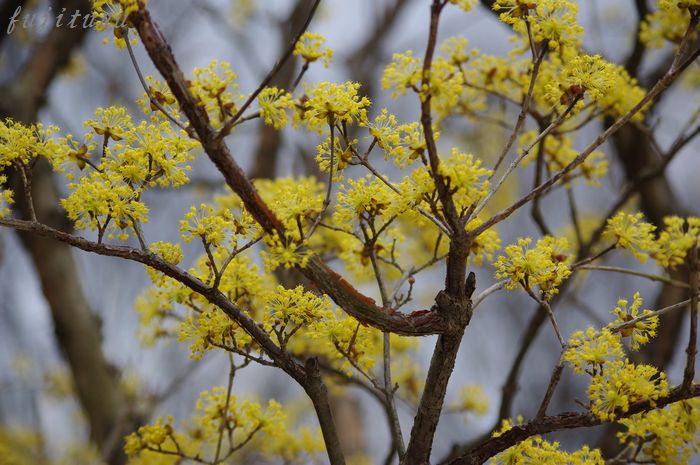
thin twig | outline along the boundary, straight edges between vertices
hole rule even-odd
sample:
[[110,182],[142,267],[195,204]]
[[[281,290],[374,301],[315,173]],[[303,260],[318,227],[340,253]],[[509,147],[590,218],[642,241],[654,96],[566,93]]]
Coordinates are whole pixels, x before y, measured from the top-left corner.
[[229,371],[227,388],[224,409],[221,415],[221,423],[219,427],[219,434],[216,447],[215,455],[213,463],[218,465],[223,440],[224,432],[228,427],[227,425],[228,421],[228,413],[230,402],[234,378],[235,378],[236,369],[232,355],[229,354],[229,363],[230,367]]
[[197,135],[191,128],[186,126],[176,118],[170,114],[156,98],[152,95],[151,90],[146,81],[143,75],[130,42],[129,33],[127,28],[123,28],[124,40],[125,41],[130,58],[139,80],[145,92],[149,99],[149,102],[154,106],[169,120],[174,124],[186,132],[192,139],[197,139]]
[[329,116],[330,138],[330,151],[329,174],[326,193],[321,210],[316,217],[311,227],[303,238],[303,241],[308,240],[315,231],[322,220],[331,202],[334,171],[335,153],[335,125],[333,115]]
[[535,418],[541,418],[545,417],[547,409],[550,403],[556,389],[561,379],[564,367],[564,362],[563,353],[562,353],[553,371],[544,397],[538,410]]
[[535,292],[523,283],[523,287],[526,291],[542,308],[546,310],[562,348],[566,347],[566,343],[563,337],[560,329],[555,317],[552,309],[549,303],[545,300],[538,297]]
[[216,137],[216,141],[221,141],[230,131],[238,120],[262,91],[272,80],[292,55],[294,51],[296,44],[307,29],[316,12],[321,0],[315,0],[305,22],[293,41],[279,60],[275,64],[256,89],[246,100],[234,116],[224,124]]
[[651,274],[619,267],[598,265],[583,265],[576,268],[578,270],[589,270],[613,272],[631,275],[640,277],[654,281],[663,283],[680,288],[689,288],[688,283],[663,276]]
[[700,264],[698,261],[698,244],[696,242],[688,255],[688,259],[690,272],[689,281],[690,293],[689,338],[686,350],[686,365],[684,371],[682,386],[684,390],[690,390],[695,376],[695,361],[697,352],[698,298],[698,289],[700,285]]

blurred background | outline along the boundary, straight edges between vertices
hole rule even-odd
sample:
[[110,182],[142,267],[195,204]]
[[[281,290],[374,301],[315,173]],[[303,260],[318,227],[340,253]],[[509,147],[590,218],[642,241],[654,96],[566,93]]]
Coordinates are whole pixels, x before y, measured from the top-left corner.
[[[189,359],[187,347],[171,342],[144,349],[138,342],[138,318],[133,302],[149,283],[144,270],[136,264],[69,250],[61,245],[0,228],[0,430],[19,429],[42,432],[39,454],[56,458],[94,438],[105,451],[115,444],[114,431],[123,433],[152,415],[171,414],[177,419],[191,415],[198,392],[226,382],[229,364],[224,354],[210,354],[196,364]],[[111,35],[90,30],[17,25],[12,34],[5,34],[9,18],[19,5],[24,15],[87,8],[81,0],[32,1],[1,0],[0,11],[0,115],[27,122],[38,121],[59,125],[64,133],[84,134],[83,121],[91,118],[98,106],[123,105],[138,119],[142,115],[135,101],[144,94],[126,51],[102,42]],[[535,413],[560,352],[557,340],[541,312],[524,293],[501,291],[480,306],[467,330],[448,394],[448,404],[463,384],[481,384],[490,398],[489,413],[479,417],[446,414],[438,427],[433,456],[436,462],[493,428],[500,417],[521,414],[527,418]],[[230,62],[243,92],[254,90],[302,26],[312,2],[308,0],[149,0],[148,4],[184,70],[206,65],[214,58]],[[403,121],[417,120],[420,105],[415,96],[392,100],[381,89],[381,73],[393,54],[411,49],[419,56],[426,46],[429,0],[323,0],[309,30],[323,34],[335,53],[331,67],[311,66],[305,82],[357,80],[373,103],[372,116],[386,106]],[[609,162],[609,173],[597,189],[582,183],[572,187],[581,217],[600,218],[638,174],[654,167],[698,110],[700,94],[683,81],[662,97],[643,125],[629,126],[603,147]],[[617,63],[624,63],[646,88],[667,68],[672,50],[639,51],[636,39],[639,17],[654,5],[643,0],[591,0],[579,3],[579,20],[585,28],[584,48]],[[619,296],[629,298],[639,289],[647,308],[658,308],[686,299],[679,291],[623,275],[601,273],[577,278],[557,300],[556,307],[563,333],[606,321]],[[256,178],[316,174],[315,147],[321,140],[288,130],[279,133],[255,121],[244,125],[227,140],[236,159]],[[661,174],[643,183],[627,204],[658,225],[666,214],[700,214],[698,141],[689,141]],[[205,156],[195,161],[191,185],[178,191],[149,192],[150,219],[145,232],[152,239],[178,241],[178,221],[188,209],[222,190],[220,178]],[[337,403],[339,420],[351,447],[381,464],[391,442],[381,409],[363,391],[350,389]],[[450,8],[441,22],[440,39],[460,34],[484,54],[505,55],[510,49],[510,30],[482,3],[468,14]],[[445,151],[454,145],[487,161],[495,159],[508,138],[508,130],[476,117],[447,119],[439,144]],[[638,357],[666,369],[672,382],[680,381],[687,324],[681,312],[664,317],[660,336]],[[251,367],[235,381],[240,398],[251,392],[261,398],[296,399],[301,391],[274,369]],[[37,167],[38,211],[52,224],[70,228],[56,200],[67,188],[45,168]],[[558,191],[542,200],[542,213],[551,232],[570,235],[567,197]],[[523,235],[542,236],[527,207],[498,229],[505,246]],[[567,370],[549,412],[577,409],[572,400],[584,396],[581,383]],[[583,442],[610,447],[611,431],[599,428],[556,437],[571,447]],[[441,286],[441,266],[420,280],[415,297],[419,305],[428,306]],[[527,167],[501,200],[529,190],[532,166]],[[301,64],[293,58],[276,78],[277,86],[289,86]],[[576,146],[582,149],[606,125],[602,120],[577,135]],[[495,282],[493,267],[477,268],[477,293]],[[604,261],[609,265],[638,267],[634,259],[617,252]],[[417,361],[427,367],[433,344],[432,338],[423,339]],[[409,432],[414,412],[409,406],[398,404],[404,432]],[[122,389],[139,392],[139,405],[120,405]],[[134,48],[144,74],[155,73],[139,45]],[[375,287],[370,283],[361,290],[373,295]],[[503,108],[516,119],[518,108]],[[123,413],[138,409],[137,420]],[[119,464],[118,451],[109,462]],[[192,249],[187,259],[194,260],[197,251]]]

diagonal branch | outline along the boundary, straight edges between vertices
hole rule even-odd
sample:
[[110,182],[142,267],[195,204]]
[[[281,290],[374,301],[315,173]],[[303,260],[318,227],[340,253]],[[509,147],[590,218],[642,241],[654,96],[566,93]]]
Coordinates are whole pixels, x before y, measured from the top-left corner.
[[[148,9],[142,9],[130,15],[130,20],[136,29],[152,61],[168,84],[183,112],[196,132],[205,152],[223,176],[227,184],[242,200],[247,210],[268,234],[276,235],[282,240],[286,240],[285,227],[262,199],[247,176],[234,159],[227,145],[218,137],[217,133],[210,125],[205,110],[197,104],[187,85],[187,81],[175,58],[167,41],[150,15]],[[339,275],[330,269],[320,257],[313,255],[306,267],[299,270],[323,292],[330,296],[343,310],[363,323],[385,331],[410,336],[424,335],[441,333],[446,326],[443,317],[435,312],[417,312],[407,315],[393,311],[385,312],[370,298],[362,294]]]
[[[584,412],[577,413],[573,412],[566,412],[560,414],[536,419],[524,424],[515,426],[497,437],[490,438],[468,451],[458,458],[450,462],[450,465],[480,465],[490,458],[514,445],[533,436],[568,429],[597,426],[606,422],[593,414]],[[633,403],[627,412],[619,412],[618,418],[626,418],[639,413],[644,413],[655,409],[659,409],[671,404],[700,396],[700,385],[694,384],[687,391],[677,387],[672,390],[668,396],[660,398],[655,402],[647,400]]]

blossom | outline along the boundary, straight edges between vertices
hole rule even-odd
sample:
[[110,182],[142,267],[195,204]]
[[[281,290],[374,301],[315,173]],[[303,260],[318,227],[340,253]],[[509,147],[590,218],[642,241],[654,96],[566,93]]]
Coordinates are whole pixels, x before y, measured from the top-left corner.
[[653,258],[661,265],[669,268],[673,268],[685,262],[688,253],[692,247],[696,246],[700,237],[700,218],[694,217],[689,217],[686,219],[676,216],[664,217],[664,229],[660,234],[656,244],[657,247],[653,254]]
[[261,116],[266,124],[272,126],[276,129],[280,129],[286,125],[288,118],[285,110],[294,108],[294,103],[290,94],[283,90],[273,87],[269,87],[262,90],[258,96],[258,103],[260,107]]
[[630,251],[640,262],[644,263],[647,259],[649,253],[653,253],[656,249],[654,237],[655,226],[649,223],[643,222],[643,213],[629,214],[624,212],[620,212],[608,220],[606,227],[603,233],[603,237],[615,240],[615,245]]
[[333,50],[329,48],[322,48],[326,41],[325,37],[320,34],[306,31],[296,43],[294,49],[294,55],[302,57],[306,63],[310,63],[321,60],[325,67],[328,67],[333,56]]
[[213,59],[206,67],[193,69],[194,78],[188,82],[189,89],[199,105],[205,109],[213,128],[220,128],[225,120],[237,113],[237,104],[245,97],[240,93],[238,84],[236,83],[237,75],[232,69],[230,63]]
[[366,109],[371,103],[369,99],[358,95],[360,84],[349,81],[341,84],[322,82],[315,86],[306,88],[308,96],[303,102],[303,110],[299,119],[306,123],[309,129],[315,129],[320,132],[334,122],[340,123],[344,122],[349,123],[356,121],[362,123],[366,122]]
[[477,4],[477,0],[449,0],[450,3],[457,6],[466,12],[470,11]]
[[[635,323],[631,326],[626,326],[619,331],[622,336],[631,338],[631,345],[634,350],[639,350],[640,346],[646,344],[651,338],[655,336],[659,321],[658,315],[641,320]],[[633,295],[633,301],[631,306],[626,299],[620,298],[615,309],[611,312],[618,318],[608,326],[612,328],[623,325],[632,320],[653,313],[651,310],[639,310],[643,302],[638,291]]]
[[546,90],[546,98],[553,103],[558,102],[562,105],[571,105],[577,101],[577,107],[583,106],[583,98],[586,94],[594,102],[602,100],[611,90],[616,80],[616,68],[598,55],[576,55],[564,65],[556,80],[545,85]]
[[457,402],[454,403],[451,407],[453,411],[460,411],[466,414],[474,414],[478,416],[483,416],[488,412],[489,406],[489,399],[483,388],[478,385],[465,385],[460,389]]
[[497,270],[496,277],[509,279],[506,288],[513,289],[521,285],[529,289],[539,286],[544,297],[550,297],[558,292],[558,288],[564,280],[570,276],[571,272],[568,265],[572,260],[572,255],[568,251],[568,241],[564,238],[555,238],[551,236],[546,236],[542,239],[538,240],[534,248],[530,247],[532,238],[520,238],[516,244],[508,245],[505,250],[506,255],[498,257],[495,266]]
[[670,404],[664,408],[634,415],[628,418],[621,419],[617,422],[624,426],[625,430],[617,433],[621,443],[627,445],[632,450],[638,450],[637,462],[653,462],[659,465],[671,465],[688,463],[695,454],[700,446],[700,436],[697,429],[700,422],[700,400],[696,398],[687,400]]
[[382,79],[382,88],[392,90],[392,99],[405,94],[407,89],[411,88],[418,91],[418,87],[422,77],[422,67],[421,60],[413,55],[413,51],[409,50],[402,54],[396,52],[392,58],[392,62],[385,68]]
[[621,344],[619,335],[612,333],[609,329],[605,328],[600,332],[592,327],[588,327],[586,331],[576,331],[569,340],[569,348],[563,353],[563,359],[571,365],[575,373],[580,374],[587,372],[593,374],[598,372],[607,363],[624,357],[624,352]]
[[578,7],[576,3],[568,0],[497,0],[493,5],[493,9],[499,13],[500,20],[513,26],[514,30],[525,40],[529,41],[526,23],[530,25],[530,33],[535,43],[546,42],[550,48],[557,49],[564,47],[577,47],[580,43],[580,37],[584,30],[577,22]]
[[641,400],[648,400],[653,402],[659,398],[668,394],[668,384],[663,373],[659,373],[655,367],[648,365],[635,365],[627,361],[617,361],[607,364],[604,370],[594,376],[587,391],[588,396],[591,402],[591,412],[604,421],[614,420],[618,414],[627,412],[631,403]]

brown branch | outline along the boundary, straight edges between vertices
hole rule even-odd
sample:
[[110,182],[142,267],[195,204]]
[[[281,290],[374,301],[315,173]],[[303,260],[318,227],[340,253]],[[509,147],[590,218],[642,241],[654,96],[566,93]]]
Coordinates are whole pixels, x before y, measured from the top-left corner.
[[700,272],[698,258],[698,247],[696,243],[692,248],[688,256],[690,274],[690,293],[689,338],[686,350],[687,357],[684,372],[682,386],[684,390],[690,389],[694,380],[695,374],[695,363],[697,351],[698,313],[698,289],[700,285]]
[[109,245],[92,242],[86,239],[63,232],[39,223],[5,218],[0,219],[0,225],[46,237],[65,243],[82,250],[100,255],[116,257],[144,264],[174,279],[205,298],[212,304],[219,308],[234,321],[258,343],[263,351],[276,365],[299,383],[309,395],[317,411],[328,453],[332,465],[343,465],[342,451],[333,449],[338,442],[337,433],[330,414],[326,389],[316,371],[310,370],[309,365],[303,367],[296,363],[287,352],[278,347],[261,327],[241,309],[234,304],[220,291],[209,286],[194,276],[150,252],[124,246]]
[[[533,436],[568,429],[597,426],[606,422],[593,414],[584,412],[567,412],[556,415],[540,418],[521,425],[517,425],[497,437],[490,438],[477,445],[458,458],[450,462],[450,465],[479,465],[499,453]],[[700,385],[692,385],[689,390],[684,390],[679,387],[674,388],[667,396],[660,398],[655,402],[646,400],[633,403],[627,412],[619,412],[617,418],[627,418],[635,414],[644,413],[656,409],[660,409],[677,402],[700,396]]]
[[534,197],[547,190],[578,166],[584,162],[590,154],[621,128],[630,121],[632,117],[642,109],[647,103],[651,102],[665,90],[696,57],[700,50],[692,54],[684,63],[674,63],[668,71],[644,97],[631,109],[624,115],[619,118],[602,133],[568,165],[510,206],[498,213],[470,232],[473,237],[477,236],[498,223],[506,219],[521,207],[531,201]]
[[547,409],[550,403],[556,389],[561,379],[564,367],[564,364],[563,353],[553,370],[545,395],[536,414],[536,418],[541,418],[545,417]]
[[[283,225],[260,196],[241,168],[233,158],[229,149],[210,125],[205,110],[197,104],[188,87],[187,82],[177,62],[167,41],[152,19],[147,9],[141,9],[130,17],[152,61],[166,81],[201,142],[206,153],[223,176],[227,184],[242,200],[246,209],[268,234],[276,234],[281,240],[286,241],[286,232]],[[330,296],[343,310],[360,321],[383,331],[412,336],[442,333],[446,326],[442,317],[434,312],[407,315],[396,312],[384,313],[374,300],[365,296],[327,266],[319,256],[314,255],[305,268],[299,270],[323,292]]]

